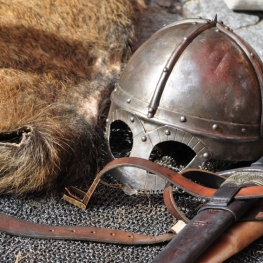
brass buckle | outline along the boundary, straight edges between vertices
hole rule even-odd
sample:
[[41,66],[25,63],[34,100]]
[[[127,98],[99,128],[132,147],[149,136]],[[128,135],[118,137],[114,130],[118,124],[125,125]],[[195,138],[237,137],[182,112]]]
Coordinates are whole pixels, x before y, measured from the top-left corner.
[[97,176],[90,187],[87,192],[85,192],[73,186],[68,187],[70,188],[65,188],[65,192],[62,198],[68,202],[84,210],[85,210],[88,203],[93,193],[100,181],[100,176]]
[[[72,204],[84,210],[86,209],[86,204],[84,204],[84,198],[86,194],[85,192],[73,186],[68,187],[70,188],[65,188],[65,192],[66,191],[63,196],[63,199]],[[79,196],[83,198],[81,198],[77,197]]]

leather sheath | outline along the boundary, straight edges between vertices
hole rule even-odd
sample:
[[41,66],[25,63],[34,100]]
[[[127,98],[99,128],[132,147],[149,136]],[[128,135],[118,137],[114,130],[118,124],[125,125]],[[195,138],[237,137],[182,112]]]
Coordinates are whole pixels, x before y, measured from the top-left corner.
[[[240,214],[240,211],[245,213],[251,206],[254,200],[238,200],[233,202],[227,207],[231,208],[229,210],[215,209],[217,208],[202,210],[179,232],[160,253],[151,263],[192,263],[196,261],[202,254],[231,224],[235,222],[236,218],[238,218]],[[236,215],[235,217],[231,211],[236,211]]]
[[257,239],[263,235],[263,221],[252,221],[250,222],[238,222],[228,229],[216,240],[214,244],[205,251],[202,256],[195,261],[195,263],[222,263],[230,257],[236,254],[249,245]]
[[[259,238],[263,235],[263,226],[262,215],[262,210],[263,200],[258,200],[252,207],[238,222],[226,230],[203,254],[199,257],[195,263],[219,263],[223,262],[230,257],[239,252],[246,247]],[[258,221],[247,221],[252,219]]]

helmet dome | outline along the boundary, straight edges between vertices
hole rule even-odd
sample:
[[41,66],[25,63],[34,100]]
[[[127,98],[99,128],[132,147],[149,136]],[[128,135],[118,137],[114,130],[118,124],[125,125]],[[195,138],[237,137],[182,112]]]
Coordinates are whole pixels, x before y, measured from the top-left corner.
[[[197,19],[187,19],[168,25],[157,32],[140,47],[131,58],[125,68],[122,75],[111,96],[112,105],[109,112],[107,128],[107,136],[110,141],[111,127],[117,120],[125,123],[131,131],[133,142],[129,155],[149,159],[153,149],[162,142],[175,141],[185,145],[193,151],[195,156],[186,167],[198,167],[205,161],[212,159],[238,161],[251,161],[259,158],[263,155],[262,124],[262,97],[263,81],[262,62],[252,47],[221,22],[217,22],[216,16],[213,20]],[[156,178],[152,174],[132,168],[123,168],[118,178],[137,189],[148,189],[159,190],[163,188],[165,183],[161,178]]]

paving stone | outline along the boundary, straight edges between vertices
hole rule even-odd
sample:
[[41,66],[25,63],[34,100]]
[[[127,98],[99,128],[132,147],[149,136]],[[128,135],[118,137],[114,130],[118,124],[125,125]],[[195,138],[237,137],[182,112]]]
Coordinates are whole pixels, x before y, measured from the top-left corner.
[[228,8],[223,0],[192,0],[184,3],[183,8],[183,15],[186,17],[191,18],[200,16],[204,18],[212,19],[217,13],[218,19],[224,21],[224,23],[234,30],[240,28],[253,25],[259,22],[259,16],[255,15],[238,12],[234,12]]
[[258,24],[236,30],[234,31],[240,36],[253,47],[261,58],[263,61],[263,47],[262,43],[263,35],[263,20],[261,20]]

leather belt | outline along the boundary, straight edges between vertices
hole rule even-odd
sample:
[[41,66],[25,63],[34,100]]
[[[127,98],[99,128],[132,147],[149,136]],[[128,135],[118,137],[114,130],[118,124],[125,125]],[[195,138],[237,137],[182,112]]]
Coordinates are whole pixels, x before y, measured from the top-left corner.
[[95,227],[79,226],[55,226],[43,225],[23,220],[10,216],[0,213],[0,231],[13,235],[35,238],[56,239],[89,241],[98,242],[111,243],[131,245],[135,245],[154,244],[169,241],[174,237],[174,234],[168,233],[162,235],[156,236],[149,236],[142,234],[138,234],[119,230],[104,228]]

